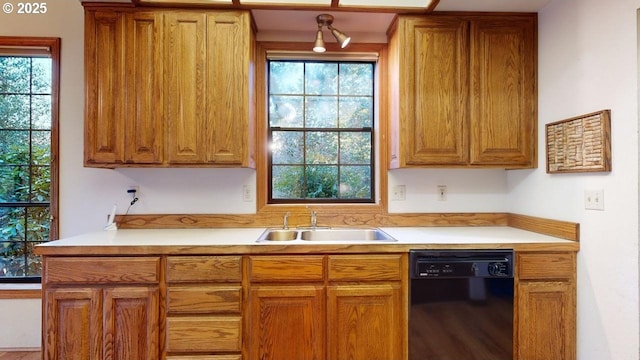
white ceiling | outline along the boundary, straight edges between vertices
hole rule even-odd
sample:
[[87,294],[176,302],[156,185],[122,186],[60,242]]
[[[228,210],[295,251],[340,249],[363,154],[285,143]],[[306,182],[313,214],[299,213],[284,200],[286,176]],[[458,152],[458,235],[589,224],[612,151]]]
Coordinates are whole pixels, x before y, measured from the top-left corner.
[[[323,11],[293,10],[252,10],[258,31],[257,37],[259,41],[304,41],[313,42],[317,28],[315,17]],[[370,13],[360,12],[326,11],[334,16],[334,26],[352,37],[352,41],[364,43],[368,42],[381,43],[386,42],[386,31],[394,17],[395,13]],[[508,12],[538,12],[551,0],[441,0],[435,10],[440,11],[476,11],[481,12],[485,11]],[[325,41],[331,41],[332,37],[325,31]]]

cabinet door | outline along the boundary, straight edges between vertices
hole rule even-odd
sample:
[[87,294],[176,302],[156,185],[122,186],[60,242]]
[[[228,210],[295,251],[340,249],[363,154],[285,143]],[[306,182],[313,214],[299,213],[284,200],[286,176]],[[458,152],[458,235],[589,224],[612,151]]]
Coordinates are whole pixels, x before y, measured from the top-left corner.
[[124,145],[123,138],[124,118],[123,114],[124,64],[124,14],[111,11],[87,11],[85,17],[85,107],[85,165],[122,163],[124,157],[123,150]]
[[168,147],[167,151],[168,163],[173,164],[203,163],[206,159],[205,154],[205,129],[206,105],[204,99],[206,80],[205,76],[207,63],[206,48],[206,15],[197,13],[183,12],[172,12],[166,14],[166,28],[167,36],[166,57],[166,75],[165,98],[167,109],[167,141]]
[[164,136],[163,121],[163,93],[162,80],[164,75],[163,58],[162,15],[156,12],[134,12],[125,14],[125,42],[126,64],[125,125],[124,135],[125,143],[125,162],[141,164],[146,163],[153,164],[162,162]]
[[517,321],[515,353],[517,359],[538,360],[556,359],[571,360],[576,360],[575,345],[576,338],[575,317],[575,286],[570,282],[532,282],[521,282],[518,287],[517,296]]
[[535,148],[537,121],[535,52],[536,48],[535,28],[536,24],[535,18],[506,18],[479,19],[471,21],[471,105],[470,109],[471,121],[471,164],[500,164],[527,167],[535,166]]
[[103,359],[123,360],[128,359],[157,359],[159,347],[159,289],[155,286],[149,287],[134,287],[108,288],[104,290]]
[[249,296],[250,305],[249,344],[249,359],[256,360],[289,360],[293,359],[320,360],[325,359],[325,293],[322,285],[270,286],[252,286]]
[[43,342],[43,360],[49,360],[63,359],[70,360],[97,360],[102,359],[102,334],[101,329],[102,313],[101,290],[92,288],[62,288],[47,290],[45,294],[45,311],[43,325],[43,333],[45,338]]
[[373,360],[403,360],[403,339],[402,310],[401,284],[377,284],[375,285],[343,285],[329,286],[327,311],[328,321],[328,345],[329,359]]
[[400,121],[406,122],[406,126],[401,128],[401,153],[406,154],[405,165],[446,164],[466,164],[468,160],[468,45],[469,27],[467,21],[453,18],[425,18],[408,20],[405,27],[406,42],[404,47],[400,50],[405,59],[401,64],[408,64],[407,74],[401,78],[405,85],[399,88],[406,106]]
[[251,105],[250,92],[250,59],[253,45],[250,40],[249,17],[248,13],[230,12],[210,13],[207,17],[207,52],[208,56],[206,74],[206,82],[207,116],[205,137],[207,146],[207,162],[212,163],[242,165],[243,159],[247,156],[249,135],[248,130],[250,121],[248,109]]

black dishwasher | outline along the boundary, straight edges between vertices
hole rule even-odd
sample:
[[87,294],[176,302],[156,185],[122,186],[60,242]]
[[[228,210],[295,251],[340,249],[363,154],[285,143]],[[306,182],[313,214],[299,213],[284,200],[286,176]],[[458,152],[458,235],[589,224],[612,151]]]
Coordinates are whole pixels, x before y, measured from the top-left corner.
[[514,258],[512,250],[411,250],[410,255],[410,271],[409,356],[409,360],[513,360],[513,309],[514,287],[513,274]]

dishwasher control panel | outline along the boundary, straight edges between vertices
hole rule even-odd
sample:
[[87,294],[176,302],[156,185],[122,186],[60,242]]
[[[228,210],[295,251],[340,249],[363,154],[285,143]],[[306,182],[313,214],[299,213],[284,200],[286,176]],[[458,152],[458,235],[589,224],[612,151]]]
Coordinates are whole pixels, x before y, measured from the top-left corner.
[[410,250],[410,262],[411,278],[416,279],[420,278],[469,277],[495,277],[508,278],[513,277],[513,251],[509,250],[463,250],[465,251],[451,250],[434,251],[428,250]]

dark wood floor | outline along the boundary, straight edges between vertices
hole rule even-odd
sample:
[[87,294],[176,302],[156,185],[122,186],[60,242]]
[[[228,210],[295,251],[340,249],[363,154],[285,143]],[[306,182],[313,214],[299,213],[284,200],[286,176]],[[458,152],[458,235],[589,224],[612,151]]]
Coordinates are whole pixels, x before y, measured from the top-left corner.
[[41,353],[37,351],[33,351],[27,352],[23,351],[17,352],[6,352],[0,351],[0,360],[40,360],[41,358]]

